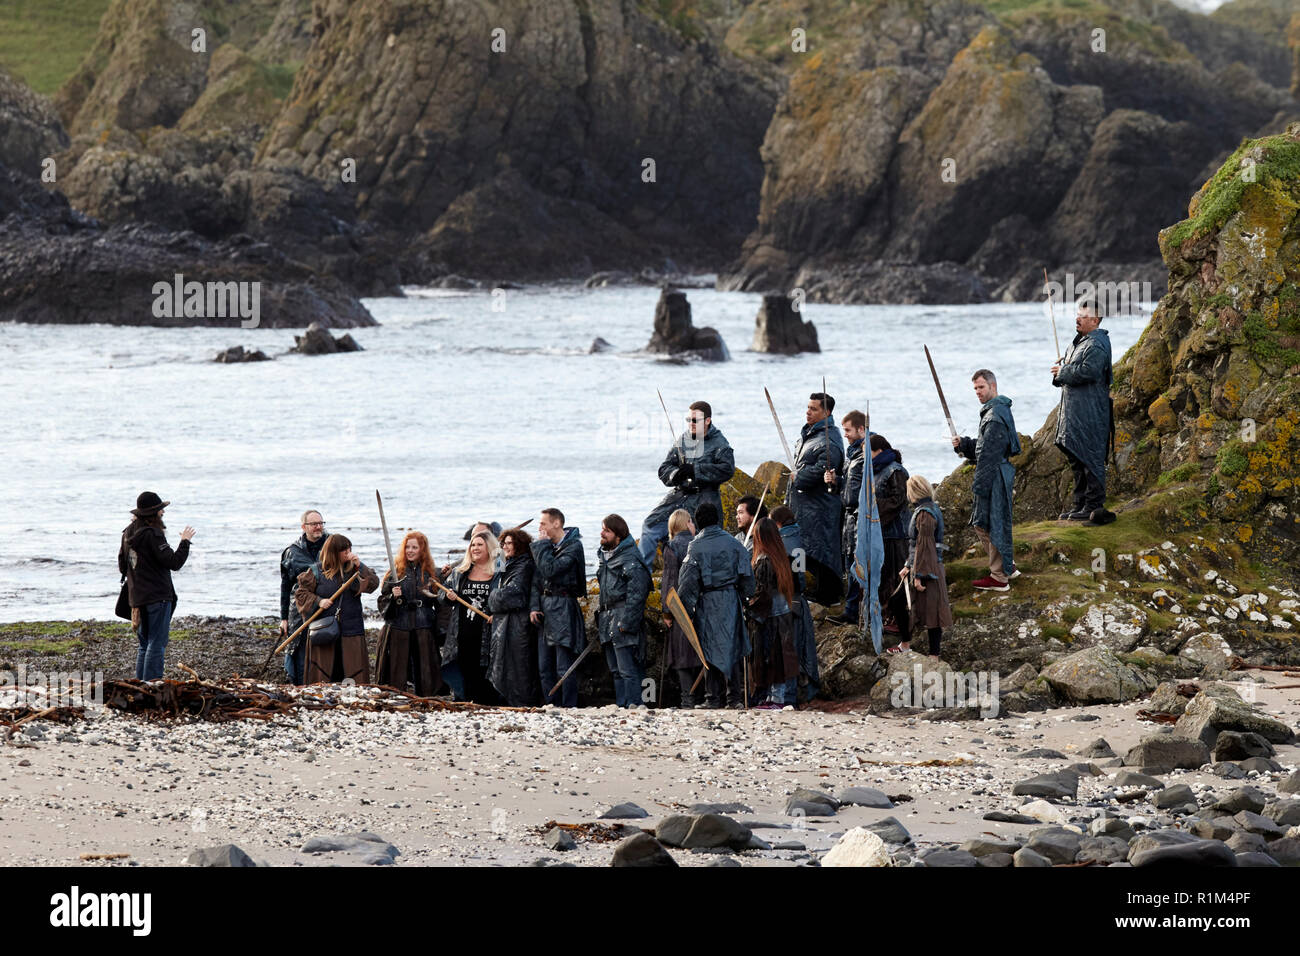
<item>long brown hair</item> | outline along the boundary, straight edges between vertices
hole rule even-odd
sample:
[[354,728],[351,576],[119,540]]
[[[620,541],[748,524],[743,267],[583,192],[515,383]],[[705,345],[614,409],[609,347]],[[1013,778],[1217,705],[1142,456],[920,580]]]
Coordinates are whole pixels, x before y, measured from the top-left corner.
[[415,540],[418,544],[420,549],[415,563],[418,568],[424,571],[427,576],[432,578],[435,574],[427,537],[423,533],[416,531],[410,531],[404,536],[398,553],[395,559],[396,571],[399,580],[403,579],[407,572],[406,545],[408,541]]
[[794,584],[788,555],[776,523],[770,518],[760,518],[757,522],[754,532],[754,548],[751,566],[755,566],[761,557],[766,556],[775,570],[779,590],[789,603],[794,604]]
[[320,553],[320,563],[323,574],[327,577],[335,577],[342,575],[341,555],[352,548],[352,542],[342,534],[331,534],[326,538]]

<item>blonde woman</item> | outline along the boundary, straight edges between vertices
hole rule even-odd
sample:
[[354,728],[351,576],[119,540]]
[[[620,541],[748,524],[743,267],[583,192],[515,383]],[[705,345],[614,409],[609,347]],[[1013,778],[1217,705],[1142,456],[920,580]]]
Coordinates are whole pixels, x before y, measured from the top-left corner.
[[[930,656],[939,658],[943,628],[952,626],[953,620],[949,603],[942,555],[944,550],[944,524],[941,510],[933,498],[932,484],[921,475],[911,475],[906,484],[908,502],[913,511],[908,530],[908,555],[906,564],[899,573],[905,587],[913,588],[912,626],[919,624],[928,630]],[[910,634],[904,634],[899,649],[909,650]]]
[[[487,668],[484,662],[484,637],[488,632],[485,617],[474,613],[458,602],[452,602],[453,606],[442,656],[444,678],[457,692],[457,698],[483,703],[498,703],[498,696],[487,677]],[[488,604],[500,549],[497,539],[489,530],[480,530],[473,534],[464,558],[449,574],[446,585],[468,603],[488,614]],[[440,591],[440,601],[447,602],[452,600]]]

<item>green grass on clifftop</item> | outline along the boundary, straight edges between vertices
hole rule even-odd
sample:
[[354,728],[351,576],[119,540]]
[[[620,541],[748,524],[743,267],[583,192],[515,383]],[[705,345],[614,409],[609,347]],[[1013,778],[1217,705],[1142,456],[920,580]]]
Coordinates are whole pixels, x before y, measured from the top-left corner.
[[[1281,135],[1242,143],[1210,179],[1191,217],[1171,227],[1161,237],[1163,243],[1176,248],[1188,239],[1217,231],[1241,206],[1243,195],[1248,187],[1288,189],[1300,180],[1300,143]],[[1262,157],[1254,166],[1254,184],[1245,181],[1241,161],[1246,153],[1256,147],[1262,148]]]
[[0,64],[25,82],[38,93],[53,95],[66,79],[72,75],[94,42],[101,18],[109,5],[109,0],[0,0]]

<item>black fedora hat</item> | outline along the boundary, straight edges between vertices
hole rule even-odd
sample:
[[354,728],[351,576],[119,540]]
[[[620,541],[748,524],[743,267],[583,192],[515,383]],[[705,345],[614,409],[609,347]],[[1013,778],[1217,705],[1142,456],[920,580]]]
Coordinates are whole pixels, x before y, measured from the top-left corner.
[[144,491],[137,498],[137,507],[131,510],[132,514],[138,516],[149,515],[161,510],[170,504],[170,501],[163,501],[156,493],[149,491]]

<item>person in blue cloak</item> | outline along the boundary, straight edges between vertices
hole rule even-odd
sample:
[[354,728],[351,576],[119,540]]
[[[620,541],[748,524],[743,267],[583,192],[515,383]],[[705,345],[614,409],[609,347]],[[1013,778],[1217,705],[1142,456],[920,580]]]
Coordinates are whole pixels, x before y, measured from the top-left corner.
[[801,528],[808,570],[814,577],[814,599],[825,606],[839,603],[843,592],[841,540],[842,505],[836,482],[844,460],[844,444],[840,429],[833,422],[834,397],[818,391],[810,395],[806,410],[806,422],[801,431],[794,453],[795,469],[788,484],[786,502],[792,509]]
[[972,582],[978,590],[1010,591],[1009,580],[1016,575],[1012,546],[1012,500],[1015,469],[1008,459],[1020,453],[1021,448],[1011,410],[1012,400],[998,393],[996,377],[990,369],[978,369],[972,377],[974,391],[981,404],[981,415],[978,439],[952,437],[955,453],[976,464],[972,488],[974,501],[970,523],[988,554],[989,574]]
[[697,506],[694,517],[697,533],[688,548],[678,573],[677,589],[684,608],[691,617],[704,652],[708,668],[705,684],[706,707],[723,707],[724,693],[731,708],[743,708],[745,690],[741,662],[751,651],[743,613],[743,605],[754,594],[755,586],[750,557],[744,546],[720,527],[720,510],[709,501]]
[[709,402],[697,401],[690,405],[687,420],[687,428],[676,440],[659,467],[658,475],[663,484],[672,489],[644,519],[639,542],[640,553],[648,567],[653,567],[659,543],[667,538],[669,518],[673,511],[682,508],[693,514],[700,503],[710,502],[721,512],[720,486],[730,480],[735,472],[734,453],[726,438],[712,423],[712,411]]
[[1085,296],[1077,303],[1076,334],[1062,359],[1051,368],[1053,386],[1062,389],[1055,443],[1069,461],[1074,479],[1073,506],[1060,515],[1060,520],[1082,521],[1101,524],[1115,519],[1104,507],[1106,479],[1106,457],[1113,426],[1113,411],[1110,396],[1112,377],[1112,352],[1108,333],[1099,327],[1102,319],[1095,297]]

